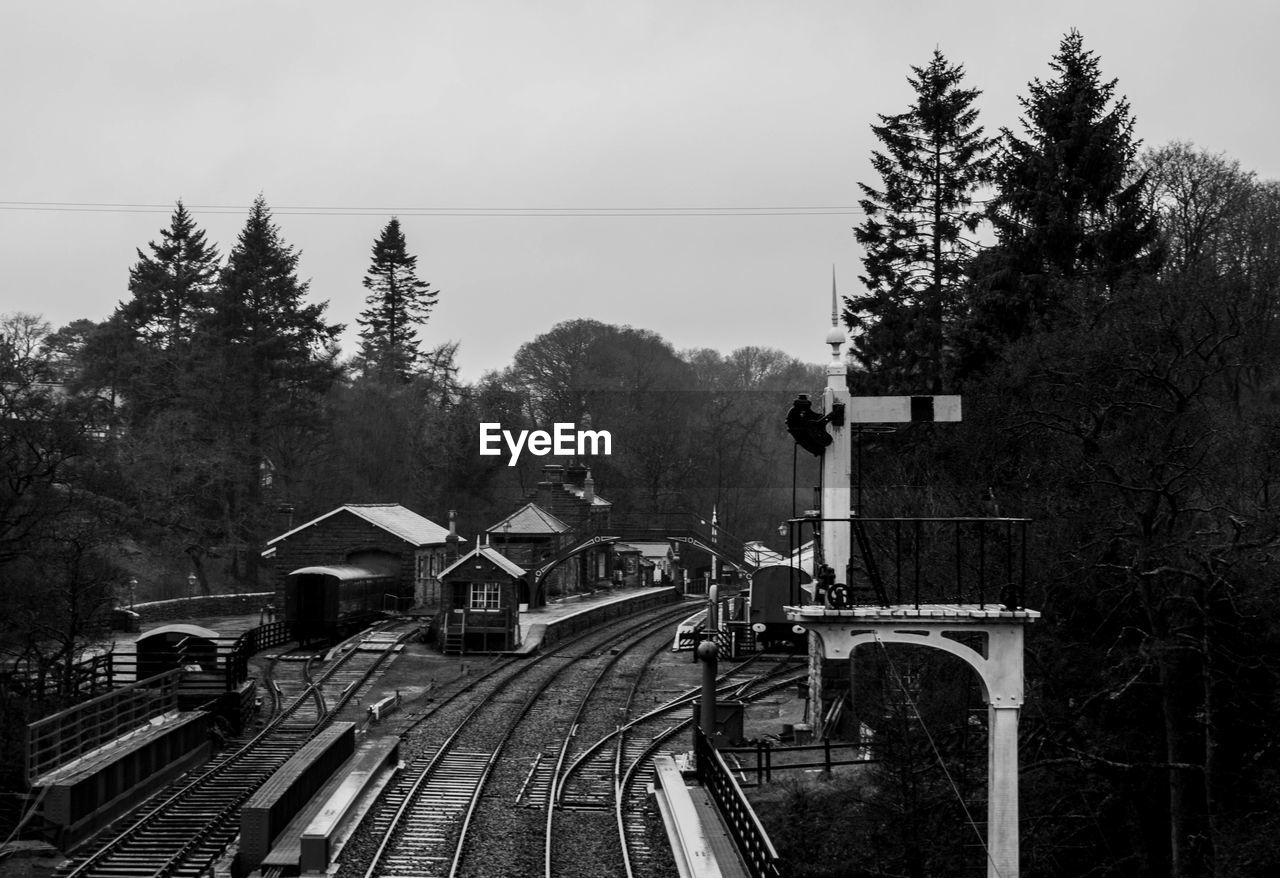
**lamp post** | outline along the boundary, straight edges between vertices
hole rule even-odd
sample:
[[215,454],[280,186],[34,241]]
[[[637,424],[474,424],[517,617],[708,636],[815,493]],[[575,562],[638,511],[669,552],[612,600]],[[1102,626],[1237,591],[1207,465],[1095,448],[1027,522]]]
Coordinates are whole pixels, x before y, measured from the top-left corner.
[[129,606],[130,610],[133,610],[135,604],[138,581],[136,577],[131,577],[128,582],[129,598]]
[[195,574],[192,573],[187,576],[187,584],[188,586],[187,597],[190,598],[194,596],[195,588],[198,580]]

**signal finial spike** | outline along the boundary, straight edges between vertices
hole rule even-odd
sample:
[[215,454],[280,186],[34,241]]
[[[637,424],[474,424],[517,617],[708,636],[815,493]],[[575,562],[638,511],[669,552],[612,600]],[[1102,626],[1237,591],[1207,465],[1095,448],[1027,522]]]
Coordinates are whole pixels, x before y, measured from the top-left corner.
[[832,347],[832,357],[833,363],[838,363],[840,359],[840,351],[846,339],[844,330],[839,327],[838,310],[838,300],[836,288],[835,267],[833,263],[832,272],[832,324],[825,342]]

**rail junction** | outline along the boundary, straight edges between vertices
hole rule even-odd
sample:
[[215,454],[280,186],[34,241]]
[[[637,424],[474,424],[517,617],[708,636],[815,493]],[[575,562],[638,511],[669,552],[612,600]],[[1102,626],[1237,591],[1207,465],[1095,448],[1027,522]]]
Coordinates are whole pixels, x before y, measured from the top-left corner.
[[[411,618],[389,619],[327,650],[281,643],[249,655],[230,650],[258,676],[261,707],[248,730],[230,737],[209,762],[186,772],[76,846],[71,858],[55,871],[58,878],[233,875],[272,878],[326,872],[343,876],[590,875],[664,876],[678,873],[662,811],[652,794],[656,757],[692,750],[693,668],[671,653],[673,631],[699,601],[680,600],[672,589],[656,589],[570,606],[546,624],[542,649],[452,660],[462,671],[455,678],[423,681],[422,672],[399,670],[398,656],[421,651],[419,623]],[[720,698],[740,701],[794,684],[806,673],[794,660],[753,658],[726,665],[716,684]]]

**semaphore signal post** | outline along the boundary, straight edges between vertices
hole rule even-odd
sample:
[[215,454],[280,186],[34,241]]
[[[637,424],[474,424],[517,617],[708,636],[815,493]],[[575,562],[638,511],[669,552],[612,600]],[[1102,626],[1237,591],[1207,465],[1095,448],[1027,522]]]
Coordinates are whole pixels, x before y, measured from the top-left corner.
[[1004,518],[865,518],[860,501],[861,473],[854,470],[858,436],[867,426],[926,421],[960,421],[962,400],[957,396],[854,397],[849,393],[847,368],[841,356],[846,334],[837,325],[833,290],[833,326],[826,339],[833,349],[821,402],[825,413],[811,412],[808,400],[801,396],[788,416],[788,428],[802,447],[821,457],[821,506],[818,516],[792,521],[792,528],[811,529],[815,544],[813,601],[785,608],[788,620],[809,632],[811,712],[815,735],[823,735],[822,677],[824,665],[852,661],[858,645],[906,644],[944,651],[964,661],[977,673],[988,709],[988,802],[986,850],[988,878],[1015,878],[1019,873],[1018,769],[1018,717],[1024,699],[1023,630],[1041,614],[1023,606],[1027,520]]

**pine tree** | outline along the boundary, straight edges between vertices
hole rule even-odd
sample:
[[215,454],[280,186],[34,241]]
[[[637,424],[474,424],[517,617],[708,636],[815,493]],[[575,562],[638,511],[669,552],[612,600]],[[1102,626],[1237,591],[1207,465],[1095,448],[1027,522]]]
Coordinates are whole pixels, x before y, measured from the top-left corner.
[[357,321],[361,327],[361,355],[366,376],[407,382],[422,361],[416,327],[426,323],[438,293],[416,277],[417,257],[407,253],[405,239],[397,218],[392,217],[373,245],[371,264],[362,284],[370,292],[365,301],[367,306]]
[[202,362],[206,369],[201,419],[208,427],[213,445],[233,463],[222,487],[223,517],[240,544],[248,549],[246,579],[255,577],[256,546],[268,527],[265,489],[269,484],[275,500],[286,500],[293,467],[289,464],[299,445],[320,429],[321,401],[337,376],[335,338],[343,327],[324,322],[326,303],[306,304],[307,283],[297,277],[298,254],[282,240],[262,196],[257,197],[223,271],[205,329],[207,352]]
[[132,297],[118,305],[108,327],[104,326],[88,346],[90,380],[109,381],[124,400],[130,420],[136,423],[176,404],[193,354],[193,340],[201,320],[208,314],[221,260],[216,248],[206,242],[205,236],[179,199],[168,228],[162,229],[160,242],[149,242],[149,253],[138,249],[138,261],[130,270],[129,289]]
[[991,176],[993,139],[984,137],[973,102],[981,92],[961,87],[965,71],[936,51],[927,67],[913,67],[909,80],[917,99],[907,112],[880,118],[871,128],[886,150],[873,152],[872,165],[882,180],[881,189],[859,184],[866,197],[859,202],[868,217],[855,231],[856,240],[865,248],[863,284],[867,292],[845,298],[844,321],[855,331],[852,351],[877,384],[902,390],[939,390],[944,373],[943,350],[959,304],[959,285],[977,244],[973,236],[984,214],[973,206],[973,192]]
[[1002,245],[1016,249],[1032,266],[1066,277],[1093,274],[1110,283],[1132,268],[1154,239],[1154,224],[1142,201],[1145,176],[1136,173],[1137,140],[1127,98],[1115,96],[1116,80],[1102,81],[1098,56],[1084,48],[1082,35],[1074,30],[1064,37],[1050,65],[1058,77],[1047,83],[1037,79],[1029,84],[1029,96],[1019,99],[1025,113],[1021,123],[1027,139],[1021,139],[1005,130],[1007,153],[998,171],[998,194],[991,204],[991,217]]
[[217,279],[219,264],[217,248],[206,242],[205,233],[198,228],[180,199],[172,216],[169,228],[161,230],[161,242],[149,242],[150,255],[138,250],[139,260],[130,271],[129,289],[133,298],[116,309],[138,335],[140,341],[153,347],[174,350],[189,344],[200,315],[207,312],[212,289]]
[[1097,56],[1084,48],[1082,36],[1074,30],[1064,37],[1049,67],[1057,74],[1051,81],[1032,80],[1028,96],[1021,98],[1023,139],[1004,129],[1004,151],[996,172],[997,193],[988,210],[999,241],[975,266],[970,322],[963,345],[966,371],[990,361],[1004,345],[1032,330],[1051,326],[1061,315],[1064,295],[1090,287],[1090,296],[1102,296],[1154,268],[1158,260],[1156,225],[1145,196],[1146,178],[1136,166],[1138,144],[1127,99],[1116,96],[1116,80],[1103,81]]

